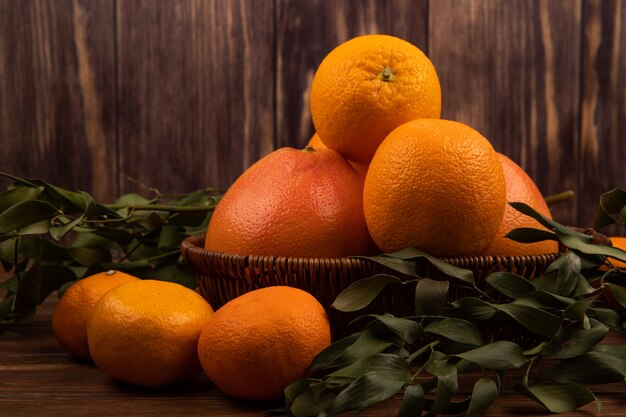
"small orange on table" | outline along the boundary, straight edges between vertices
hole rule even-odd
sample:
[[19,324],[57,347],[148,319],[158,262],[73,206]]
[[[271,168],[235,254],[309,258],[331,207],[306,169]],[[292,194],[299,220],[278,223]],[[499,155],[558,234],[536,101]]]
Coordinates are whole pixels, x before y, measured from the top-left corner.
[[202,332],[198,345],[198,353],[203,369],[213,383],[225,393],[239,399],[260,401],[280,399],[287,385],[305,376],[310,364],[316,355],[330,344],[331,339],[329,322],[324,308],[312,295],[300,289],[283,286],[272,286],[248,292],[232,300],[220,308],[207,322]]
[[92,275],[78,281],[67,290],[58,302],[52,317],[52,326],[53,332],[58,342],[68,353],[79,358],[87,360],[91,360],[87,338],[87,326],[88,318],[96,304],[102,296],[112,289],[125,283],[138,280],[137,278],[122,272],[110,270]]
[[133,384],[149,387],[160,387],[187,380],[198,374],[201,370],[197,354],[197,344],[202,328],[213,312],[211,306],[196,292],[179,284],[171,282],[151,280],[140,280],[122,285],[106,293],[95,306],[88,322],[87,333],[89,346],[94,362],[98,368],[117,379]]

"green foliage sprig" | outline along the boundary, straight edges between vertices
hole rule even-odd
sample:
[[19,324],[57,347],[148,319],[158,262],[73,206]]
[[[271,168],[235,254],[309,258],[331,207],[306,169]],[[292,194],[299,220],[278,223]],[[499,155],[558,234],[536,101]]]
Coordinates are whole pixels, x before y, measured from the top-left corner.
[[[415,314],[409,317],[397,317],[389,313],[364,315],[370,319],[363,330],[335,342],[316,357],[313,363],[311,376],[291,384],[285,391],[287,413],[294,416],[328,416],[351,410],[358,410],[401,393],[402,400],[397,417],[446,414],[480,415],[497,399],[509,370],[524,369],[514,388],[554,413],[571,411],[593,401],[600,410],[600,402],[587,385],[623,382],[626,376],[626,346],[600,344],[610,330],[623,330],[626,317],[626,270],[612,267],[611,259],[626,261],[626,252],[606,245],[594,244],[591,236],[580,233],[542,216],[523,203],[511,203],[514,208],[536,219],[550,231],[518,229],[511,232],[510,237],[526,243],[554,238],[568,248],[540,277],[530,280],[511,272],[496,272],[487,276],[485,288],[478,288],[471,272],[442,262],[414,248],[370,258],[395,272],[357,281],[343,291],[334,302],[333,307],[344,312],[363,310],[388,286],[395,285],[414,288]],[[626,192],[614,191],[604,196],[598,216],[604,224],[615,222],[626,225]],[[417,276],[414,262],[425,259],[451,279],[443,281]],[[459,375],[479,370],[471,392],[466,398],[458,399]],[[455,284],[474,289],[475,295],[448,301],[448,291]],[[543,372],[537,372],[537,364],[544,361],[551,365]]]
[[196,286],[194,273],[185,265],[180,253],[180,244],[185,237],[205,231],[211,214],[220,197],[220,190],[202,189],[188,194],[168,196],[153,190],[154,196],[149,199],[136,194],[128,194],[121,197],[113,204],[98,204],[89,193],[66,190],[37,179],[27,179],[0,172],[2,176],[12,179],[14,183],[0,194],[0,259],[4,272],[0,282],[0,291],[5,290],[5,295],[0,304],[0,320],[28,320],[34,315],[37,306],[55,290],[62,291],[78,279],[109,269],[127,271],[135,276],[174,281],[192,288]]

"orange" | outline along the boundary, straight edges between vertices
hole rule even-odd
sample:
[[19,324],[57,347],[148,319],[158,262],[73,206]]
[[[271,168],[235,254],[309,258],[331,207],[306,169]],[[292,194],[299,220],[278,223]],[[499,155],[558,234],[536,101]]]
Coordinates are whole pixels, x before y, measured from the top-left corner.
[[160,387],[189,379],[198,374],[201,370],[197,354],[197,343],[203,326],[212,314],[211,306],[196,292],[177,283],[152,280],[141,280],[122,285],[106,293],[95,306],[88,322],[87,331],[89,347],[96,366],[106,373],[117,379],[130,383],[150,387]]
[[198,345],[198,353],[202,367],[212,382],[226,394],[243,400],[274,400],[282,397],[284,388],[292,382],[305,376],[312,360],[318,353],[330,344],[330,327],[324,308],[312,295],[300,289],[282,286],[274,286],[251,291],[232,300],[219,309],[204,327]]
[[[318,134],[316,132],[305,146],[309,146],[318,149],[327,148],[321,140]],[[347,160],[358,173],[364,179],[367,173],[368,165],[366,164],[362,164]]]
[[78,281],[67,290],[58,302],[52,317],[52,330],[58,342],[68,353],[79,358],[87,360],[91,360],[87,339],[87,322],[93,308],[100,298],[111,289],[128,282],[139,279],[122,272],[110,270],[87,277]]
[[211,218],[206,236],[205,248],[215,251],[235,254],[301,257],[336,257],[371,254],[375,249],[364,220],[362,200],[362,180],[352,166],[338,153],[329,149],[306,149],[281,148],[264,157],[245,171],[228,190],[218,204]]
[[[487,255],[500,256],[523,255],[537,255],[558,252],[558,242],[549,240],[533,243],[520,243],[504,237],[508,232],[516,228],[534,228],[546,230],[541,224],[532,218],[521,213],[507,204],[504,213],[503,218],[495,238],[485,253]],[[546,217],[552,219],[550,210],[537,186],[528,174],[518,165],[506,156],[498,153],[506,183],[506,202],[521,202],[525,203]]]
[[314,126],[325,145],[342,153],[347,159],[361,163],[368,164],[382,140],[396,127],[406,122],[420,118],[439,118],[441,110],[441,89],[434,66],[422,51],[407,41],[388,35],[367,35],[354,38],[338,46],[324,58],[314,76],[311,88],[310,108]]
[[[626,237],[618,236],[612,236],[608,238],[611,242],[613,246],[626,251]],[[623,262],[619,260],[613,258],[609,258],[609,260],[613,266],[613,267],[618,268],[626,268],[626,263]]]
[[383,252],[392,252],[410,246],[415,246],[435,256],[481,255],[494,238],[503,217],[506,193],[505,182],[498,156],[489,141],[471,127],[458,122],[435,119],[420,119],[405,124],[395,129],[381,144],[371,162],[364,185],[364,211],[368,227],[375,242]]

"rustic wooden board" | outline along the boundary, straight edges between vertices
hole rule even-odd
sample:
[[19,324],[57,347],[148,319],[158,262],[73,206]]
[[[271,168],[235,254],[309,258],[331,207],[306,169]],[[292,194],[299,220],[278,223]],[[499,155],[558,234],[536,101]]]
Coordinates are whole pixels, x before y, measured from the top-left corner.
[[356,1],[328,0],[277,0],[277,52],[276,63],[277,85],[276,91],[277,147],[288,146],[303,147],[314,133],[309,106],[310,87],[315,72],[325,55],[339,44],[355,36],[373,33],[382,33],[402,37],[425,51],[427,44],[427,21],[428,17],[427,0],[360,0]]
[[117,5],[117,22],[120,162],[121,188],[123,192],[138,190],[136,182],[167,192],[186,192],[209,186],[227,186],[249,165],[274,147],[274,22],[272,2],[248,0],[235,2],[224,0],[207,1],[199,0],[172,1],[156,3],[150,0],[118,0]]
[[[582,64],[583,77],[582,90],[580,163],[579,178],[579,205],[581,225],[590,225],[600,194],[617,187],[626,189],[626,105],[626,3],[616,0],[585,0],[583,12],[584,18]],[[610,228],[608,233],[618,233],[618,228]],[[626,232],[622,228],[621,235]]]
[[97,199],[111,198],[117,194],[117,148],[116,143],[114,46],[113,25],[113,2],[96,0],[20,1],[2,0],[0,4],[0,149],[0,170],[23,176],[43,178],[65,187],[92,191]]
[[[546,196],[569,189],[578,191],[577,163],[579,106],[579,75],[581,4],[579,0],[530,1],[524,0],[439,0],[430,2],[429,43],[430,56],[438,72],[442,86],[443,106],[442,117],[467,123],[478,130],[493,143],[496,150],[505,154],[525,168]],[[578,224],[576,204],[570,203],[558,207],[552,212],[556,219],[567,224]]]

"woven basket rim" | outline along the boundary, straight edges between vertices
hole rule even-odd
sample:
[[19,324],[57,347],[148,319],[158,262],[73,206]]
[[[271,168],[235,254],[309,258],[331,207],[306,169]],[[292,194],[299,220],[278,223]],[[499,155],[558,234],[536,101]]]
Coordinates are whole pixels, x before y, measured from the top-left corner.
[[[249,261],[253,262],[262,261],[272,261],[281,262],[286,261],[297,262],[339,262],[361,260],[367,260],[368,256],[357,256],[326,258],[317,258],[295,257],[266,255],[236,254],[223,252],[219,252],[204,248],[205,234],[200,234],[188,237],[181,243],[181,251],[184,257],[188,251],[192,255],[204,257],[207,256],[216,256],[232,260]],[[550,253],[537,255],[519,255],[503,256],[481,255],[463,256],[437,257],[442,261],[455,265],[472,263],[491,264],[516,264],[540,261],[553,261],[563,254],[561,252]]]

